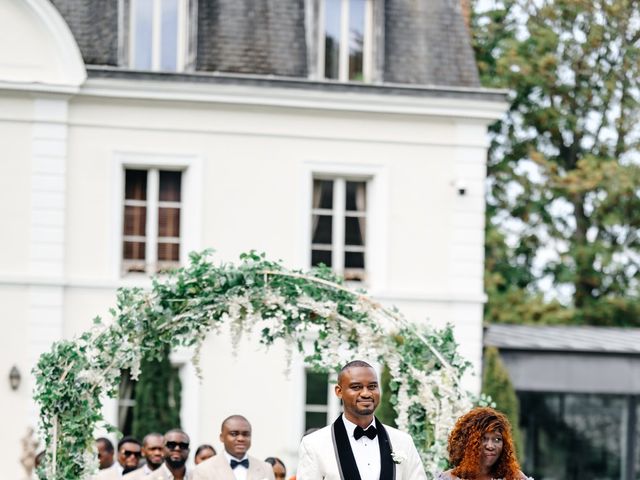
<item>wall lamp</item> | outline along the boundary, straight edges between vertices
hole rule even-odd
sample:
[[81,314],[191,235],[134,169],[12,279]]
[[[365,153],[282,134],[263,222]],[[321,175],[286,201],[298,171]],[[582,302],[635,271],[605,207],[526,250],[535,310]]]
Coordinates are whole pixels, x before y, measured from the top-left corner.
[[11,389],[15,391],[19,388],[21,381],[21,376],[20,372],[16,366],[14,365],[11,369],[9,375],[9,381]]

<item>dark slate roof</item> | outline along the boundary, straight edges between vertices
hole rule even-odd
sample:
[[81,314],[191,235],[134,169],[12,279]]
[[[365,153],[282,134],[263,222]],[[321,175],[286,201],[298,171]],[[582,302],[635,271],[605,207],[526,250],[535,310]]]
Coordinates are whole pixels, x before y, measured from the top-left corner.
[[280,77],[269,75],[238,74],[201,72],[189,73],[177,73],[136,71],[110,67],[87,66],[88,78],[106,78],[126,80],[142,80],[162,82],[176,82],[207,84],[252,86],[270,88],[280,88],[334,92],[342,92],[422,97],[431,97],[480,100],[495,102],[506,102],[507,90],[489,89],[478,87],[447,87],[422,85],[388,84],[347,83],[335,81],[315,81],[304,78]]
[[242,73],[271,74],[286,76],[307,76],[304,0],[262,0],[258,3],[254,0],[199,0],[198,12],[197,70]]
[[480,84],[473,51],[471,46],[469,32],[465,24],[460,0],[386,0],[385,19],[385,82],[462,86],[476,86]]
[[118,65],[118,0],[51,0],[52,4],[57,8],[67,23],[77,42],[84,60],[85,64],[110,65]]
[[485,346],[493,346],[505,350],[565,351],[572,352],[589,352],[631,354],[640,354],[640,328],[620,328],[577,326],[539,326],[517,325],[490,325],[485,332],[484,341]]
[[[307,32],[305,19],[311,15],[304,9],[316,3],[303,0],[195,0],[197,4],[197,29],[195,69],[199,71],[214,72],[244,73],[307,78],[309,65],[307,40],[315,38],[314,32]],[[376,17],[378,32],[377,38],[376,71],[380,70],[381,79],[376,76],[376,81],[398,84],[479,87],[479,81],[468,31],[464,22],[460,0],[384,0],[384,14]],[[125,14],[119,23],[118,5],[128,11],[129,0],[51,0],[66,20],[79,46],[86,64],[116,66],[126,64],[126,48],[119,53],[120,43],[126,44],[128,22]],[[123,30],[119,38],[118,28]]]

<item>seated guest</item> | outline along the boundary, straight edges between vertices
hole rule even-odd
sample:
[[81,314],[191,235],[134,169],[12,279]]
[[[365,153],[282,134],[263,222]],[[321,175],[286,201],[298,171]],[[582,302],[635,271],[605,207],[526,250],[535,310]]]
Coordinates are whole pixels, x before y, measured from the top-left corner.
[[275,480],[284,480],[286,477],[286,468],[283,462],[279,458],[275,457],[269,457],[264,460],[271,465],[273,469]]
[[448,439],[449,464],[454,468],[438,474],[437,479],[442,480],[472,479],[481,480],[500,479],[507,480],[527,480],[526,476],[521,472],[516,456],[511,434],[511,427],[507,418],[501,413],[493,409],[485,407],[477,407],[458,419]]
[[121,439],[118,444],[117,464],[115,467],[102,469],[95,477],[96,480],[106,480],[119,479],[124,475],[137,469],[138,468],[141,455],[141,445],[139,441],[132,437],[128,436]]
[[208,459],[216,455],[216,449],[212,446],[207,444],[203,444],[198,447],[195,453],[194,461],[196,465],[197,465],[203,461]]
[[224,446],[224,452],[200,463],[194,470],[193,480],[260,480],[265,479],[274,480],[274,475],[271,466],[257,458],[247,455],[251,445],[251,437],[252,433],[251,426],[247,419],[240,415],[233,415],[222,421],[220,439]]
[[126,480],[137,480],[145,478],[154,471],[158,469],[162,466],[164,459],[163,451],[164,443],[163,435],[159,433],[151,433],[146,435],[143,439],[141,452],[146,461],[145,465],[138,469],[125,475]]

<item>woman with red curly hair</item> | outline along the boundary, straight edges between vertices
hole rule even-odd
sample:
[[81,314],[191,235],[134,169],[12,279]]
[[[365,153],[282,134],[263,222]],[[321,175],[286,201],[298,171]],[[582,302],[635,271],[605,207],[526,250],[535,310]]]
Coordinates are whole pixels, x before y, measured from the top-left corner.
[[483,407],[477,407],[458,419],[448,439],[449,462],[452,468],[438,475],[438,480],[490,480],[494,479],[509,480],[528,480],[521,471],[516,457],[512,439],[510,423],[503,414],[491,408]]

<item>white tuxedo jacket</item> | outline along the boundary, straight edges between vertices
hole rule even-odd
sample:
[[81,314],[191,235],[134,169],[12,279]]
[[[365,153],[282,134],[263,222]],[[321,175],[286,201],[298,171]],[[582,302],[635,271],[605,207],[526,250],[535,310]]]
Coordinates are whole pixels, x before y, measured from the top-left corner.
[[[339,467],[332,434],[332,424],[304,437],[299,448],[299,461],[296,476],[296,480],[354,480],[349,478],[343,478]],[[423,465],[412,439],[409,435],[394,428],[384,425],[388,435],[396,461],[395,466],[395,480],[426,480]],[[394,480],[389,477],[380,480]],[[341,417],[338,421],[342,422]]]

